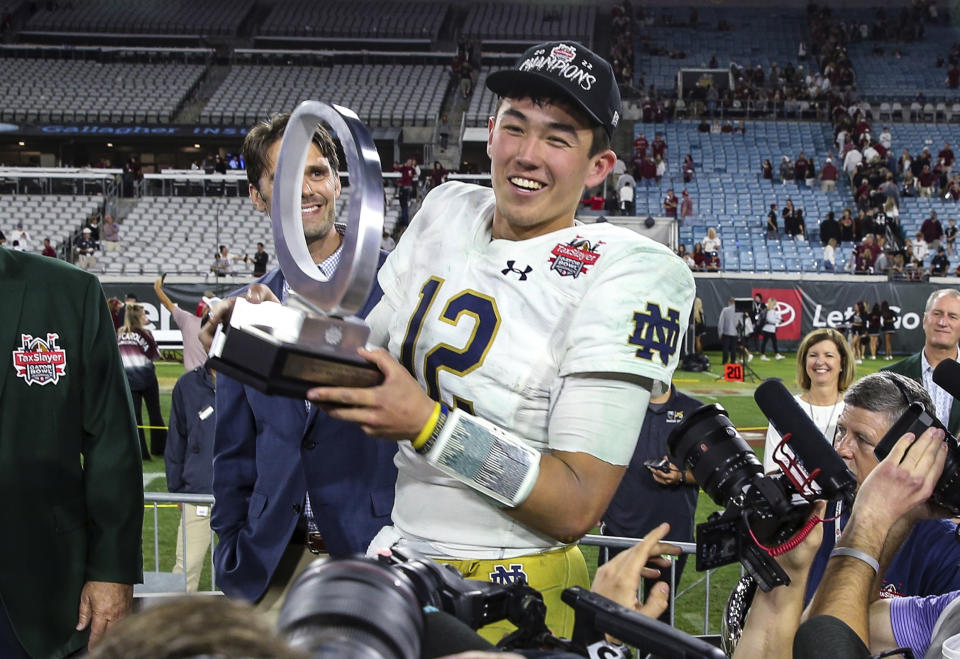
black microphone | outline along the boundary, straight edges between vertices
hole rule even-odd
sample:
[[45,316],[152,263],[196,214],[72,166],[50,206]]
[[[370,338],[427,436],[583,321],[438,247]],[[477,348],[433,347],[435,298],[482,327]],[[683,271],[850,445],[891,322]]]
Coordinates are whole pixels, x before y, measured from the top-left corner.
[[425,612],[420,659],[430,659],[473,650],[495,652],[496,647],[484,639],[468,626],[450,614],[437,610]]
[[767,379],[755,391],[754,398],[761,410],[781,436],[791,435],[788,444],[803,464],[806,470],[811,473],[818,467],[821,471],[816,480],[823,491],[829,496],[841,494],[851,502],[857,483],[854,477],[810,417],[805,413],[794,398],[779,379]]
[[933,381],[942,388],[954,398],[960,400],[960,363],[951,359],[944,359],[938,364],[933,373]]
[[819,659],[824,656],[825,647],[830,649],[829,655],[837,659],[867,659],[871,656],[867,647],[855,632],[840,619],[827,615],[820,615],[809,619],[800,625],[794,638],[793,647],[795,659]]

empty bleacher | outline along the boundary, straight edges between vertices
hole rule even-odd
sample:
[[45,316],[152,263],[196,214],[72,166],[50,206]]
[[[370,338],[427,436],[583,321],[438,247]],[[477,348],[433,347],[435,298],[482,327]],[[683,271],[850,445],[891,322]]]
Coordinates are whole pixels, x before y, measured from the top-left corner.
[[[263,242],[266,250],[271,256],[271,266],[276,264],[270,217],[255,210],[246,197],[211,197],[165,196],[161,197],[144,197],[137,200],[120,225],[121,251],[98,253],[96,272],[115,275],[150,275],[165,272],[173,274],[202,275],[208,274],[219,244],[227,246],[231,255],[238,256],[255,253],[257,242]],[[344,186],[337,204],[337,222],[346,222],[350,196],[350,186]],[[384,222],[386,230],[392,230],[398,214],[397,204],[390,199]],[[252,263],[234,263],[232,273],[245,274],[252,271]]]
[[240,25],[253,8],[256,0],[206,0],[199,2],[188,0],[139,0],[135,3],[124,0],[74,0],[68,3],[41,3],[41,7],[27,21],[25,29],[29,31],[154,34],[225,36],[236,35]]
[[488,74],[497,69],[484,69],[479,72],[475,90],[470,98],[469,103],[464,115],[465,125],[474,127],[479,126],[485,126],[489,117],[493,115],[496,105],[498,97],[486,87],[485,81]]
[[[662,133],[668,145],[668,173],[659,184],[649,185],[639,181],[636,196],[636,215],[662,215],[662,202],[667,189],[672,188],[677,194],[686,187],[694,201],[694,217],[685,220],[679,230],[680,242],[692,250],[693,244],[701,240],[710,226],[716,227],[722,241],[721,264],[724,271],[818,271],[822,250],[818,241],[817,223],[830,210],[839,216],[844,208],[853,206],[848,189],[841,183],[836,192],[822,193],[817,185],[812,188],[764,180],[759,176],[761,163],[766,159],[778,164],[783,154],[794,160],[801,151],[815,160],[818,172],[831,146],[832,132],[829,124],[761,121],[747,121],[746,134],[698,133],[696,122],[680,122],[672,124],[636,124],[635,134],[643,133],[651,142],[655,133]],[[767,240],[764,225],[770,203],[776,203],[781,210],[788,197],[803,211],[810,241]],[[697,164],[694,181],[684,184],[679,171],[680,162],[688,152]]]
[[[718,68],[727,68],[734,61],[748,69],[761,64],[766,72],[774,61],[782,68],[788,61],[797,64],[798,45],[807,32],[803,9],[779,9],[775,12],[763,12],[742,8],[698,8],[699,19],[696,27],[688,25],[688,8],[657,7],[646,9],[649,25],[635,32],[635,72],[645,74],[645,83],[654,85],[663,91],[676,88],[677,73],[680,69],[706,68],[715,55]],[[674,59],[664,55],[650,55],[642,43],[648,39],[652,44],[676,51],[682,51],[686,56],[682,59]],[[718,31],[717,26],[722,19],[732,27],[731,31]],[[664,25],[665,16],[670,24]]]
[[341,64],[334,66],[280,66],[235,65],[201,113],[201,121],[239,125],[249,125],[279,112],[289,111],[305,99],[321,99],[338,103],[353,109],[364,122],[371,126],[431,125],[437,120],[449,81],[448,68],[440,65],[375,65]]
[[158,122],[171,120],[205,72],[205,66],[200,64],[105,63],[87,59],[49,59],[6,57],[0,59],[0,118],[6,121],[70,122],[95,121],[124,122]]
[[340,2],[320,3],[304,0],[276,2],[258,30],[259,35],[268,36],[354,38],[359,40],[416,38],[437,39],[448,9],[445,4],[426,2],[391,2],[387,0],[376,2]]
[[[43,239],[50,238],[52,245],[58,249],[74,230],[78,229],[89,215],[96,214],[102,201],[102,196],[47,194],[49,195],[0,195],[0,207],[5,224],[0,229],[10,231],[18,222],[22,222],[26,231],[30,234],[33,240],[32,251],[41,251]],[[7,247],[11,247],[8,241]]]
[[462,34],[465,38],[486,41],[527,41],[534,43],[538,41],[566,39],[578,41],[588,46],[592,44],[597,13],[596,5],[591,4],[569,5],[535,3],[523,4],[491,3],[471,3],[463,24]]

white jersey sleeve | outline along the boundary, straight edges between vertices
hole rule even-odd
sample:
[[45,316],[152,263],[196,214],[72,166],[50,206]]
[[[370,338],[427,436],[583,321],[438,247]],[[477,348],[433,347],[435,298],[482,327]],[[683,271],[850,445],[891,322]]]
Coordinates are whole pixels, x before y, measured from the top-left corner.
[[591,273],[595,277],[574,314],[567,337],[566,351],[560,371],[561,376],[579,373],[602,372],[628,373],[669,384],[679,359],[679,350],[687,325],[695,293],[695,283],[688,267],[668,249],[643,237],[611,253],[611,262]]

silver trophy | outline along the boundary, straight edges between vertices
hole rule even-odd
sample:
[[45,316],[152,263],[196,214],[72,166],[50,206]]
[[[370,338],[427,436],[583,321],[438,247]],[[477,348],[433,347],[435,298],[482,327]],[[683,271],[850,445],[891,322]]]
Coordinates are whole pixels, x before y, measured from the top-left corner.
[[[380,162],[372,137],[353,110],[316,101],[303,101],[292,114],[283,137],[277,164],[271,213],[273,232],[279,265],[290,288],[286,307],[274,302],[252,303],[238,297],[228,326],[218,328],[210,353],[213,368],[269,394],[303,397],[307,390],[319,385],[360,387],[373,386],[382,381],[382,374],[374,365],[359,357],[356,350],[366,344],[370,329],[354,315],[362,308],[375,281],[383,223],[384,200]],[[331,127],[339,138],[345,154],[351,192],[340,262],[333,277],[324,277],[312,259],[304,237],[301,210],[302,179],[315,126],[322,121]]]

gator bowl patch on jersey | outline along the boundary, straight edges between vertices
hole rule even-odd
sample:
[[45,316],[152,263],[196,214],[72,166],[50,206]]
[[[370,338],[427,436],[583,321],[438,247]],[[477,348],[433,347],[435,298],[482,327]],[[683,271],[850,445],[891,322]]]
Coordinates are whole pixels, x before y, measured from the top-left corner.
[[12,351],[13,362],[17,377],[21,378],[29,385],[36,384],[40,385],[57,384],[60,378],[65,375],[67,360],[65,351],[56,344],[60,336],[56,333],[46,333],[46,340],[27,334],[21,334],[21,347]]
[[578,236],[568,243],[558,243],[550,253],[554,256],[548,260],[551,264],[550,269],[557,272],[561,276],[571,276],[576,278],[581,274],[586,274],[589,268],[595,264],[600,257],[598,248],[605,243],[601,240],[594,243],[580,236]]

